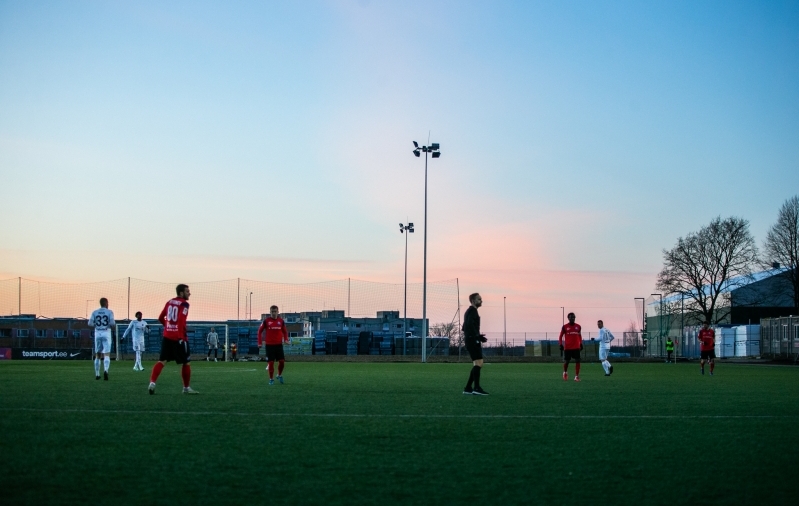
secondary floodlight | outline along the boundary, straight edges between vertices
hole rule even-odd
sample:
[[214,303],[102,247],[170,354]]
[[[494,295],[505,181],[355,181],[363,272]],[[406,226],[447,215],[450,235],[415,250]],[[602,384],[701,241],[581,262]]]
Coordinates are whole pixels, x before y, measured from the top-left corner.
[[413,153],[416,157],[420,157],[420,152],[417,148],[417,150],[414,150]]
[[436,151],[437,152],[433,152],[432,155],[433,158],[439,158],[441,154],[440,152]]
[[432,144],[431,144],[430,148],[432,151],[436,151],[439,150],[439,146],[440,147],[438,143],[434,143]]

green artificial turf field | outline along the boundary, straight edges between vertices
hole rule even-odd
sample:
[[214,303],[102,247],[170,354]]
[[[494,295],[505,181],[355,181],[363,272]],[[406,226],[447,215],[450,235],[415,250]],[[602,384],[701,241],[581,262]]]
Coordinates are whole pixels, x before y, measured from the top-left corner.
[[182,396],[178,366],[168,363],[154,396],[147,395],[149,372],[133,372],[131,362],[111,363],[111,381],[95,381],[91,362],[0,362],[0,479],[3,504],[394,504],[762,504],[791,504],[799,491],[795,476],[799,459],[799,367],[719,364],[714,377],[699,375],[697,364],[616,364],[614,375],[605,378],[598,364],[584,364],[581,383],[562,381],[560,364],[486,364],[481,383],[491,396],[465,396],[461,392],[471,364],[345,363],[287,363],[284,385],[268,386],[263,363],[194,363],[192,385],[201,395]]

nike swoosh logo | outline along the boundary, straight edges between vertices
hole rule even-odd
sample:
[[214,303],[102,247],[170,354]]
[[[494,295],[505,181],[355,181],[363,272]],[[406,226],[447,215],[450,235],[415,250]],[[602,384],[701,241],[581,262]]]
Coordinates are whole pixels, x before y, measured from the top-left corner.
[[80,355],[80,352],[76,353],[72,353],[71,352],[70,357],[74,357]]

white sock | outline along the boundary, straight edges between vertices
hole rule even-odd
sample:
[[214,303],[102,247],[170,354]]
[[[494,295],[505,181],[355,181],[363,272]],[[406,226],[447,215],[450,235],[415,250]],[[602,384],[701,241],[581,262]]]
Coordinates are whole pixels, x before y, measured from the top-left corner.
[[104,359],[104,371],[107,372],[108,372],[110,364],[110,357],[106,356]]
[[136,353],[136,366],[141,367],[141,353],[142,352],[138,351]]
[[606,374],[609,374],[609,363],[607,360],[603,360],[602,364],[603,368],[604,369]]
[[98,358],[96,358],[94,363],[95,367],[96,376],[99,376],[100,368],[100,359]]

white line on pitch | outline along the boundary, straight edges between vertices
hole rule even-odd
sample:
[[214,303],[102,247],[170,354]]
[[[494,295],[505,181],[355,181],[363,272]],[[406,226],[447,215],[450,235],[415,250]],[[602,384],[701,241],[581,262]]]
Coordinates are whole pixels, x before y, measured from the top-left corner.
[[453,419],[461,418],[480,419],[625,419],[760,419],[793,418],[799,417],[795,415],[507,415],[409,414],[359,414],[337,413],[279,413],[257,412],[173,411],[141,410],[69,409],[11,408],[0,408],[1,411],[56,413],[120,414],[146,414],[192,416],[232,416],[295,417],[330,418],[386,418]]

